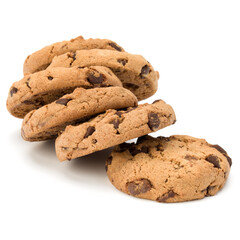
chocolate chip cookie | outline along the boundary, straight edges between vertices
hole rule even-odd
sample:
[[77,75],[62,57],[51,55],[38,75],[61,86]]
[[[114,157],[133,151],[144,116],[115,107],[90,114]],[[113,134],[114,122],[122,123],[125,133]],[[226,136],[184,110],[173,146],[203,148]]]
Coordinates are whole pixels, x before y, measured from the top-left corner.
[[102,87],[113,86],[122,86],[121,81],[114,75],[110,69],[105,67],[99,66],[95,66],[93,67],[86,67],[82,68],[77,67],[69,68],[60,67],[48,69],[32,74],[26,75],[23,79],[19,81],[14,83],[11,87],[8,95],[7,104],[7,108],[10,113],[14,116],[19,118],[23,118],[26,114],[32,110],[37,109],[43,106],[56,100],[62,96],[66,94],[71,93],[74,89],[78,87],[87,88]]
[[22,137],[28,141],[39,141],[53,138],[69,124],[74,125],[82,122],[97,114],[104,112],[109,109],[118,109],[137,106],[137,99],[131,91],[121,87],[109,87],[105,88],[86,89],[80,88],[75,89],[73,93],[66,95],[52,103],[44,106],[36,110],[31,111],[24,119],[22,126]]
[[158,72],[154,70],[150,63],[140,55],[135,55],[128,53],[108,50],[96,49],[90,50],[80,50],[73,53],[66,53],[62,55],[55,57],[49,67],[69,67],[78,66],[82,67],[99,65],[97,66],[105,66],[110,68],[122,82],[124,87],[130,90],[137,96],[138,100],[142,100],[147,98],[151,96],[156,92],[158,83],[159,76]]
[[225,150],[218,145],[211,145],[203,139],[199,139],[188,136],[175,135],[170,137],[162,137],[154,138],[149,136],[145,136],[138,139],[136,143],[129,144],[125,143],[115,147],[115,148],[106,162],[106,168],[109,179],[116,188],[130,195],[140,198],[155,200],[159,202],[179,202],[199,199],[216,194],[224,185],[228,177],[232,161]]
[[81,50],[86,49],[84,50],[95,49],[108,49],[118,51],[124,51],[123,48],[114,42],[110,40],[104,39],[85,39],[81,36],[78,37],[69,41],[58,42],[51,45],[45,47],[40,50],[35,52],[27,57],[24,63],[23,71],[25,75],[26,74],[32,73],[46,69],[51,62],[54,57],[63,54],[67,52],[74,52],[77,50]]
[[141,136],[168,126],[176,122],[175,114],[171,106],[159,99],[152,104],[143,104],[136,107],[132,107],[124,110],[108,110],[105,114],[101,114],[87,122],[74,126],[67,126],[64,131],[56,140],[56,154],[60,161],[69,160],[95,152],[121,143],[134,138]]

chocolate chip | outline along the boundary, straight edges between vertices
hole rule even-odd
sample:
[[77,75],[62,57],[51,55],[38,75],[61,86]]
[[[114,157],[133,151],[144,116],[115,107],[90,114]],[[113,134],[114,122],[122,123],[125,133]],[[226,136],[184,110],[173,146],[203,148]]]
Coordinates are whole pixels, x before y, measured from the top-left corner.
[[68,102],[72,100],[72,99],[65,98],[61,98],[57,100],[56,103],[58,104],[65,105],[66,106]]
[[152,112],[148,114],[148,124],[149,128],[153,131],[156,131],[158,128],[160,124],[160,120],[157,114],[153,112]]
[[132,107],[130,108],[125,112],[128,113],[136,109],[138,107]]
[[148,139],[148,135],[144,135],[144,136],[139,137],[137,140],[136,144],[138,144]]
[[218,157],[215,155],[209,155],[209,156],[205,158],[205,160],[213,164],[215,168],[220,168],[220,165]]
[[97,139],[92,139],[92,143],[95,144],[97,143]]
[[197,157],[193,156],[194,155],[189,155],[187,154],[184,158],[187,160],[197,160]]
[[108,166],[111,165],[113,157],[110,155],[107,159],[105,165],[105,170],[107,171],[108,170]]
[[48,76],[48,80],[53,80],[53,77],[52,76]]
[[122,116],[123,112],[119,111],[118,110],[115,114],[120,117]]
[[133,90],[136,90],[140,87],[138,85],[131,83],[123,83],[123,87],[126,88]]
[[111,42],[110,42],[109,45],[118,51],[120,51],[121,53],[122,49],[118,46],[115,44],[117,43]]
[[140,153],[148,153],[149,152],[149,148],[145,146],[142,146],[141,149],[138,149],[134,146],[133,146],[129,148],[129,152],[130,152],[132,156],[134,156]]
[[104,80],[104,78],[102,74],[99,75],[99,77],[97,77],[92,74],[86,79],[92,84],[101,84]]
[[12,98],[13,94],[16,94],[18,90],[16,87],[13,87],[10,91],[10,95]]
[[24,100],[23,102],[24,104],[29,105],[34,104],[34,101],[28,100]]
[[215,148],[217,150],[221,153],[226,157],[228,162],[231,167],[232,164],[232,160],[228,155],[226,151],[221,147],[218,145],[211,145],[211,147]]
[[142,152],[144,153],[148,153],[149,152],[149,148],[145,146],[142,146],[141,151]]
[[72,54],[72,58],[74,62],[76,59],[76,52]]
[[122,143],[122,145],[121,143],[116,151],[119,152],[123,152],[128,149],[131,144],[127,143]]
[[164,194],[156,199],[158,202],[166,202],[166,200],[175,196],[177,194],[175,193],[174,192],[170,190],[170,191]]
[[161,99],[157,99],[159,100],[155,100],[152,104],[162,101]]
[[117,61],[123,65],[124,67],[128,61],[127,59],[118,59]]
[[147,65],[146,65],[142,67],[140,75],[141,78],[144,78],[143,74],[144,75],[145,75],[149,74],[150,70],[149,66]]
[[131,181],[133,182],[128,182],[126,185],[129,193],[134,196],[136,195],[145,193],[151,190],[152,186],[151,182],[147,179],[139,179],[141,180]]
[[118,129],[118,127],[120,123],[119,119],[115,119],[111,121],[110,124],[113,124],[114,128],[117,129]]
[[87,138],[95,132],[95,127],[91,126],[90,125],[87,129],[86,134],[85,132],[84,138]]

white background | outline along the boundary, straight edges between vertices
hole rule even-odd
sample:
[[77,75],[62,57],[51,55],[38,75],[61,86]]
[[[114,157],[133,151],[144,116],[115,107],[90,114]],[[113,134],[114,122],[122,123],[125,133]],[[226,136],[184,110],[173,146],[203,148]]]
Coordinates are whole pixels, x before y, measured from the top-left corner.
[[[239,203],[240,199],[239,188],[240,181],[239,122],[240,40],[240,1],[213,1],[209,0],[193,1],[139,1],[89,1],[25,1],[21,1],[1,1],[0,6],[1,41],[0,48],[1,52],[0,61],[1,70],[0,105],[1,120],[0,129],[1,152],[0,181],[0,239],[35,239],[151,239],[239,239]],[[234,160],[227,184],[216,196],[201,200],[175,204],[165,204],[134,198],[124,194],[115,189],[108,180],[104,168],[105,158],[109,150],[69,162],[60,163],[55,156],[53,141],[34,143],[23,142],[20,135],[21,120],[13,117],[8,113],[5,106],[8,91],[12,82],[22,79],[22,66],[27,55],[45,46],[55,42],[73,38],[81,34],[86,38],[106,38],[114,40],[129,52],[143,55],[160,73],[159,88],[157,93],[145,102],[161,98],[172,105],[177,115],[177,124],[153,134],[167,136],[173,134],[186,134],[205,139],[212,144],[220,144]]]

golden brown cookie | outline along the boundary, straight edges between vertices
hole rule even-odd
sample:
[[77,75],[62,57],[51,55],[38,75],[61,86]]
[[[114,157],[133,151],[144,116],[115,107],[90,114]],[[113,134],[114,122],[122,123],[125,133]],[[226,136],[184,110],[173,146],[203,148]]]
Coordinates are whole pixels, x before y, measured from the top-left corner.
[[69,160],[95,152],[121,143],[134,138],[141,136],[168,126],[176,122],[175,114],[171,106],[159,99],[152,104],[143,104],[133,108],[129,108],[125,110],[108,110],[105,114],[101,114],[87,122],[74,126],[67,126],[64,131],[56,140],[56,154],[60,161]]
[[137,96],[138,100],[142,100],[147,98],[153,95],[157,90],[159,76],[158,72],[154,70],[150,63],[140,55],[135,55],[128,53],[108,50],[96,49],[91,50],[80,50],[73,53],[66,53],[62,55],[55,57],[49,67],[72,67],[77,66],[81,67],[98,65],[99,66],[105,66],[111,69],[122,82],[124,87],[130,90]]
[[89,89],[77,88],[73,93],[66,95],[52,103],[44,106],[27,114],[23,121],[22,128],[22,137],[28,141],[39,141],[53,138],[69,124],[73,125],[83,122],[92,117],[109,109],[119,109],[133,106],[137,106],[137,99],[131,91],[121,87],[109,87],[105,88],[99,88]]
[[104,39],[85,39],[81,36],[78,37],[73,39],[69,41],[58,42],[51,45],[45,47],[40,50],[37,51],[27,57],[24,63],[23,71],[25,75],[26,74],[37,72],[46,69],[51,62],[54,57],[63,54],[67,52],[74,52],[77,50],[81,50],[86,49],[84,50],[95,49],[106,49],[120,51],[125,51],[123,50],[124,49],[114,42],[110,40]]
[[19,81],[14,83],[11,87],[8,95],[7,104],[7,108],[10,113],[14,116],[19,118],[23,118],[26,114],[32,110],[37,109],[43,106],[56,100],[62,96],[66,94],[71,93],[75,88],[80,87],[88,89],[89,88],[99,87],[116,86],[122,86],[121,81],[113,74],[111,70],[105,67],[99,66],[90,67],[78,68],[79,67],[67,68],[61,67],[48,69],[32,74],[26,75],[23,79]]
[[125,143],[115,147],[106,163],[106,168],[109,179],[114,186],[121,191],[130,195],[140,198],[155,200],[159,202],[179,202],[192,200],[214,195],[224,186],[228,176],[232,162],[225,150],[218,145],[212,145],[208,143],[203,139],[199,139],[188,136],[175,135],[170,137],[161,137],[155,138],[148,136],[140,137],[136,143],[129,144]]

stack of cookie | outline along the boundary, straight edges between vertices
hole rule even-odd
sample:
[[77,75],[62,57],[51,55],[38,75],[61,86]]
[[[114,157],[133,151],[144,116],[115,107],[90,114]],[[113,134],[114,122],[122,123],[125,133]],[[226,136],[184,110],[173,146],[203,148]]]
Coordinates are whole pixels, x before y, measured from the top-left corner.
[[[104,149],[115,146],[113,151],[106,161],[106,168],[109,178],[116,188],[126,193],[137,197],[155,200],[162,202],[177,202],[203,198],[204,196],[213,195],[223,186],[228,176],[231,164],[231,160],[225,151],[220,146],[208,144],[205,140],[184,136],[177,136],[152,138],[147,134],[168,126],[176,122],[174,110],[162,100],[157,100],[150,104],[138,104],[138,101],[148,98],[156,92],[159,75],[153,68],[149,62],[140,55],[134,55],[126,52],[119,45],[112,41],[104,39],[85,39],[79,37],[69,41],[59,42],[46,47],[27,57],[24,64],[24,78],[13,84],[10,89],[7,101],[7,108],[12,115],[23,119],[21,135],[26,141],[39,141],[56,138],[56,154],[60,161],[69,160],[79,157]],[[129,144],[123,142],[138,137],[136,144]]]

